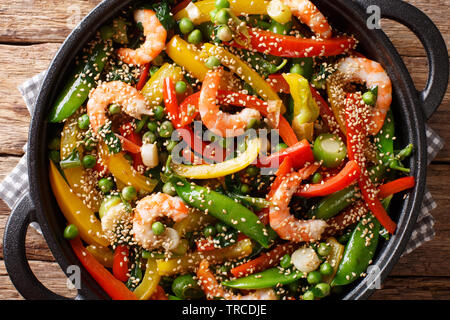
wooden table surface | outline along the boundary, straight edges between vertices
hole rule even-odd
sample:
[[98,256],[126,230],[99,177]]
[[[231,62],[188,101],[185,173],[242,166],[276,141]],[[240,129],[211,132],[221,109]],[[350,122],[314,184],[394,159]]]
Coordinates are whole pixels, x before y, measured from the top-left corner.
[[[23,154],[22,146],[26,143],[30,117],[17,86],[34,75],[46,69],[55,53],[64,39],[79,20],[91,10],[99,1],[95,0],[18,0],[0,2],[0,177],[0,181],[12,170]],[[450,228],[450,147],[448,143],[429,167],[427,184],[439,206],[432,212],[436,222],[436,235],[434,239],[401,259],[392,271],[380,290],[373,295],[371,299],[450,299]],[[29,228],[26,241],[27,255],[32,269],[43,283],[57,293],[74,297],[75,291],[67,289],[65,276],[55,261],[44,240],[34,229]],[[405,26],[383,19],[382,26],[402,56],[419,90],[424,87],[428,72],[426,55],[419,41]],[[450,33],[449,10],[448,0],[409,0],[409,2],[421,9],[438,25],[449,47]],[[448,91],[441,106],[429,121],[430,126],[448,142],[450,142],[450,95]],[[22,299],[10,281],[3,262],[3,244],[0,242],[0,299]],[[4,202],[0,200],[0,237],[3,238],[3,231],[10,211]]]

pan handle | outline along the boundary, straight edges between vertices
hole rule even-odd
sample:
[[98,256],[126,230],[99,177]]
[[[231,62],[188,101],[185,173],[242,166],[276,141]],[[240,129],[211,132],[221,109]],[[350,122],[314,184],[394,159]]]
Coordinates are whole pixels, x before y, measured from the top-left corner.
[[424,113],[426,120],[430,118],[440,105],[447,89],[449,74],[449,59],[446,44],[439,30],[429,17],[415,6],[400,0],[356,0],[365,10],[373,4],[381,8],[381,16],[398,22],[409,28],[419,39],[424,47],[427,54],[429,69],[429,73],[425,89],[418,92],[423,105]]
[[[3,245],[4,261],[6,269],[13,284],[21,295],[26,299],[37,300],[66,300],[66,297],[56,294],[45,287],[36,277],[30,267],[26,257],[25,242],[28,225],[32,222],[37,221],[34,217],[34,207],[28,193],[20,199],[18,203],[13,209],[8,219],[4,233]],[[82,297],[78,296],[74,299],[79,299]]]

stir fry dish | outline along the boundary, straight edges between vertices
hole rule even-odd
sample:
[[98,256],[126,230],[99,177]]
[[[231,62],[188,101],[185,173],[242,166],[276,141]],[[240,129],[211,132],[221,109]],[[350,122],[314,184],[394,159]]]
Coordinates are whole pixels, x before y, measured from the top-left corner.
[[310,300],[338,296],[349,285],[365,276],[369,265],[376,259],[377,249],[396,232],[396,222],[389,216],[389,206],[393,195],[414,187],[415,181],[402,162],[413,153],[413,145],[397,145],[392,110],[392,83],[383,66],[357,52],[358,41],[352,36],[333,29],[319,9],[309,0],[209,0],[176,2],[134,1],[101,27],[74,62],[49,113],[49,178],[55,198],[67,221],[64,236],[85,268],[112,299],[151,299],[156,300],[215,299]]

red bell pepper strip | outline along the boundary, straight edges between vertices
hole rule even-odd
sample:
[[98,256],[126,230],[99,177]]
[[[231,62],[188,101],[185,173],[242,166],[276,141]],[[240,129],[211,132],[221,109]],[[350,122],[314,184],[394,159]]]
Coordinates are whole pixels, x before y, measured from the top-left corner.
[[158,284],[156,291],[150,298],[150,300],[168,300],[168,298],[163,288],[159,285]]
[[364,112],[361,112],[361,108],[365,106],[362,100],[361,94],[348,94],[345,103],[346,126],[347,132],[347,147],[349,159],[357,162],[361,169],[361,176],[358,182],[362,196],[369,209],[381,224],[389,233],[393,234],[396,229],[396,224],[392,221],[377,196],[378,192],[371,180],[366,165],[364,155],[364,148],[365,138],[368,134],[363,125],[367,117]]
[[169,118],[176,128],[180,128],[179,109],[175,87],[174,83],[170,77],[164,78],[163,91],[163,95],[165,107]]
[[354,161],[348,161],[342,170],[336,175],[320,183],[307,185],[298,191],[295,195],[308,198],[313,197],[319,197],[326,196],[341,190],[347,187],[360,178],[361,172],[359,165]]
[[120,139],[122,146],[122,148],[126,151],[134,154],[139,153],[140,153],[140,147],[128,139],[120,135],[116,134],[116,136]]
[[[142,146],[142,140],[139,134],[134,131],[134,128],[131,122],[123,124],[119,127],[119,131],[123,137],[127,139],[135,145],[139,147]],[[140,151],[134,153],[130,152],[133,160],[133,166],[136,171],[139,167],[143,166],[143,162],[141,156]]]
[[141,67],[141,74],[138,82],[136,86],[137,91],[138,90],[141,90],[145,85],[147,81],[148,76],[150,67],[150,63],[147,63]]
[[198,252],[202,252],[209,251],[216,249],[214,245],[214,243],[211,238],[203,238],[201,239],[195,240],[196,245],[197,249]]
[[246,276],[255,273],[260,272],[269,268],[274,267],[279,264],[280,259],[286,254],[290,254],[295,251],[298,246],[294,243],[289,242],[287,243],[281,244],[276,247],[270,251],[262,254],[256,258],[236,267],[232,268],[230,272],[237,278]]
[[[248,48],[244,49],[253,50],[262,53],[281,57],[294,58],[335,56],[347,52],[355,47],[356,43],[355,39],[351,37],[344,37],[325,39],[299,38],[294,36],[280,35],[272,32],[254,28],[249,28],[250,43]],[[243,49],[244,47],[233,41],[227,44],[231,46]]]
[[89,273],[113,300],[137,300],[137,298],[125,285],[125,284],[116,279],[107,269],[94,258],[90,252],[86,250],[81,241],[79,237],[76,238],[70,241],[70,244],[76,255],[82,264]]
[[287,156],[283,161],[275,174],[276,178],[275,179],[271,185],[271,188],[267,196],[270,199],[273,195],[275,191],[276,191],[283,180],[285,175],[289,174],[292,170],[293,169],[291,157]]
[[224,298],[226,293],[224,289],[220,286],[211,270],[209,268],[209,262],[205,259],[200,262],[200,264],[196,274],[200,283],[201,287],[206,295],[208,300],[212,300],[219,297]]
[[393,194],[398,193],[403,191],[414,187],[415,185],[415,178],[411,176],[407,176],[409,177],[403,177],[393,181],[387,183],[380,186],[379,189],[378,198],[383,199]]
[[266,80],[273,89],[277,92],[281,93],[290,94],[290,87],[289,85],[282,75],[283,74],[272,74],[268,76]]
[[129,278],[127,274],[128,272],[128,264],[129,250],[127,246],[123,245],[118,245],[115,250],[114,254],[113,265],[113,275],[119,280],[123,282],[126,282]]
[[283,161],[286,157],[290,157],[292,161],[292,165],[294,169],[301,168],[307,163],[314,163],[314,156],[312,150],[308,141],[305,139],[296,143],[296,144],[281,151],[270,155],[270,156],[258,160],[257,167],[278,167]]

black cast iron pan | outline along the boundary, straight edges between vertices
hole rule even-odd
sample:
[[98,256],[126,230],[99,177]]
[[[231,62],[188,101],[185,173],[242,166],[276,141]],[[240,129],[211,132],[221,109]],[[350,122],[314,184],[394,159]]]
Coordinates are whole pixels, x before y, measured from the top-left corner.
[[[392,108],[396,119],[399,144],[413,143],[416,151],[409,161],[411,172],[417,179],[417,183],[406,199],[394,198],[391,207],[393,219],[399,224],[395,235],[379,249],[374,264],[380,281],[384,280],[401,255],[409,239],[419,212],[424,194],[427,160],[427,150],[425,132],[425,122],[439,106],[447,87],[449,69],[447,48],[439,31],[429,18],[415,7],[399,0],[316,0],[317,7],[330,19],[332,25],[339,30],[354,34],[360,42],[359,49],[368,57],[382,63],[392,80],[394,97]],[[13,283],[22,296],[28,299],[64,299],[43,286],[32,273],[25,255],[25,238],[28,225],[34,221],[39,223],[45,238],[56,260],[64,271],[71,275],[67,268],[72,265],[80,265],[81,271],[81,287],[78,291],[77,299],[109,299],[107,295],[81,265],[67,242],[62,236],[66,223],[53,195],[48,178],[48,161],[45,141],[49,133],[46,118],[67,68],[78,52],[94,34],[97,28],[131,2],[123,0],[107,0],[99,4],[79,25],[68,37],[56,55],[47,73],[37,101],[29,132],[28,157],[28,169],[30,190],[13,209],[5,230],[4,239],[4,257],[6,268]],[[368,17],[367,8],[374,5],[380,7],[382,17],[394,20],[406,26],[415,33],[422,43],[427,53],[429,69],[429,75],[426,87],[423,91],[417,91],[405,66],[391,42],[381,30],[370,30],[366,25]],[[364,299],[369,297],[374,289],[369,282],[369,276],[359,281],[342,295],[342,299]]]

